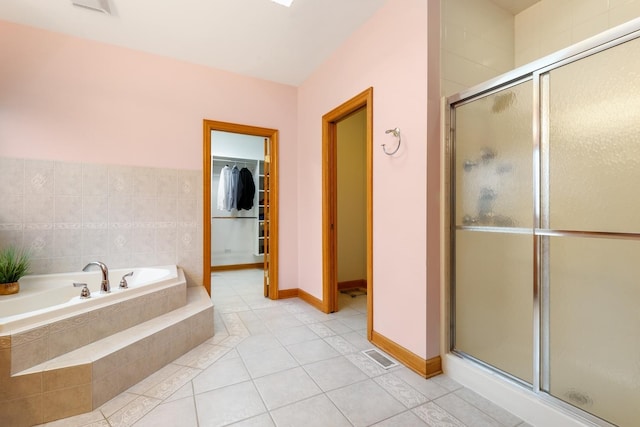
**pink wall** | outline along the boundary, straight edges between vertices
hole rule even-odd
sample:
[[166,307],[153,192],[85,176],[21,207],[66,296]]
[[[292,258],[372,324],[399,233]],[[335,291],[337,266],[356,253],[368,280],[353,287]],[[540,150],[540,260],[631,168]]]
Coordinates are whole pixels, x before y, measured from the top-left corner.
[[[321,116],[369,87],[373,87],[374,192],[373,196],[374,240],[374,330],[424,358],[438,356],[437,334],[436,345],[427,351],[427,245],[426,232],[427,204],[425,198],[427,191],[427,2],[422,0],[389,0],[387,4],[342,46],[298,89],[298,140],[299,186],[298,190],[299,276],[300,287],[318,298],[322,298],[322,272],[321,205],[322,201]],[[396,141],[384,131],[397,126],[401,129],[403,146],[393,158],[383,154],[380,144]],[[428,305],[436,311],[440,300],[437,293]],[[438,321],[428,329],[438,330]]]
[[297,228],[286,224],[296,224],[296,175],[297,91],[295,87],[244,77],[226,72],[162,57],[11,23],[0,20],[0,156],[10,157],[202,170],[202,119],[210,119],[279,129],[280,133],[281,246],[280,285],[283,289],[297,287]]
[[[430,180],[438,170],[432,156],[439,152],[433,126],[435,102],[433,88],[427,89],[427,75],[437,74],[437,61],[428,63],[427,47],[428,11],[439,3],[434,0],[391,0],[344,44],[299,88],[258,80],[187,63],[0,21],[0,152],[0,156],[192,169],[201,169],[202,118],[280,129],[280,268],[280,289],[300,288],[320,298],[322,294],[321,183],[321,116],[369,87],[374,87],[374,329],[423,358],[439,355],[437,340],[439,304],[437,269],[438,259],[430,259],[427,275],[427,244],[432,255],[438,231],[427,240],[427,217],[432,225],[437,217],[437,181],[427,184],[427,167]],[[384,130],[400,126],[404,145],[393,158],[383,154],[379,144],[395,142]]]

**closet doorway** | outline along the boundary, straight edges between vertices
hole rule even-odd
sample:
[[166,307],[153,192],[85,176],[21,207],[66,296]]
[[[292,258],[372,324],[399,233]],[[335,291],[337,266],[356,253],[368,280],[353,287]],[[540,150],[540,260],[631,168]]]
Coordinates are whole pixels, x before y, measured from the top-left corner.
[[[229,224],[221,229],[229,229],[232,222],[239,226],[238,229],[248,229],[251,246],[250,257],[258,256],[261,264],[257,265],[253,259],[247,264],[253,267],[260,266],[264,269],[264,296],[273,299],[278,299],[278,220],[277,155],[278,130],[223,122],[203,120],[203,285],[211,296],[212,243],[216,241],[216,231],[212,225],[215,221]],[[255,205],[250,209],[218,209],[218,200],[212,199],[212,192],[218,193],[218,187],[214,188],[213,183],[219,184],[221,170],[225,167],[248,168],[255,183]],[[262,157],[248,154],[241,150],[233,151],[233,141],[247,140],[246,135],[262,141]],[[227,152],[216,152],[212,146],[227,134]],[[218,232],[220,238],[231,238]],[[238,259],[243,263],[242,254],[238,254]],[[237,264],[228,268],[238,268]],[[234,256],[231,250],[228,255]]]
[[323,116],[323,295],[322,308],[325,313],[335,312],[340,309],[338,302],[338,292],[348,288],[366,290],[367,308],[367,334],[370,340],[373,328],[373,293],[372,274],[373,270],[372,243],[372,105],[373,89],[369,88],[363,92]]

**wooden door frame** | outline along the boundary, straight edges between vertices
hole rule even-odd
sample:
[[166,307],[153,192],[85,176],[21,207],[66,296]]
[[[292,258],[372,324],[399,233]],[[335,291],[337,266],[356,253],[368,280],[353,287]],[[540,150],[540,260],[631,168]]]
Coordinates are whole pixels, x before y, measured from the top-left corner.
[[373,154],[372,150],[373,102],[373,88],[371,87],[337,107],[322,117],[322,140],[323,184],[322,201],[323,285],[323,311],[328,313],[337,311],[337,214],[337,160],[336,156],[337,142],[337,123],[358,110],[366,107],[366,256],[367,302],[367,336],[370,341],[373,329],[373,205],[372,201],[373,187]]
[[278,225],[278,130],[273,129],[209,120],[205,119],[203,123],[203,285],[210,296],[211,294],[211,131],[220,131],[269,138],[270,148],[271,171],[270,206],[271,216],[269,226],[270,238],[269,245],[270,254],[269,265],[269,299],[278,299],[278,242],[279,238]]

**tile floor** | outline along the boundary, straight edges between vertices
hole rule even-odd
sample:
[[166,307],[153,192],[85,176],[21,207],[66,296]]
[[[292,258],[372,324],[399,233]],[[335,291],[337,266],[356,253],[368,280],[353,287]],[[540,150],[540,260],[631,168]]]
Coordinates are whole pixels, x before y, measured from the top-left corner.
[[527,426],[521,420],[443,375],[427,380],[401,365],[384,370],[360,352],[373,346],[366,340],[366,296],[340,296],[340,311],[327,316],[298,299],[272,301],[262,297],[261,270],[232,271],[212,275],[212,296],[215,307],[215,336],[206,342],[92,412],[46,424],[46,426],[85,427],[134,426],[138,427],[273,426],[311,427],[372,426],[512,426]]

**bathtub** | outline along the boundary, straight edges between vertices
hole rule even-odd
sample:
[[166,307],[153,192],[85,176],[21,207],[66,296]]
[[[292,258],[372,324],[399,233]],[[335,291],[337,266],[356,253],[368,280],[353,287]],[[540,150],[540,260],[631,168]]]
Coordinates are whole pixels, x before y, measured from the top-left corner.
[[[159,290],[178,280],[178,270],[174,264],[165,266],[109,270],[109,279],[112,293],[102,295],[99,291],[102,276],[99,268],[94,271],[39,275],[28,275],[20,279],[20,293],[0,297],[0,335],[50,322],[59,318],[72,316],[73,314],[90,311],[96,307],[117,303],[117,301],[131,298],[138,295]],[[91,297],[87,299],[80,299],[81,287],[74,287],[73,283],[86,283],[91,293]],[[127,278],[128,289],[118,289],[122,276],[133,271],[133,276]]]
[[[0,379],[10,378],[11,392],[0,390],[0,425],[36,425],[94,410],[143,379],[213,336],[213,306],[205,288],[198,286],[188,288],[183,270],[175,265],[148,268],[114,269],[109,271],[111,294],[100,294],[101,271],[25,276],[20,281],[19,294],[0,297]],[[88,284],[92,298],[80,299],[81,288],[72,285],[79,282]],[[127,289],[117,289],[121,278],[131,272]]]

